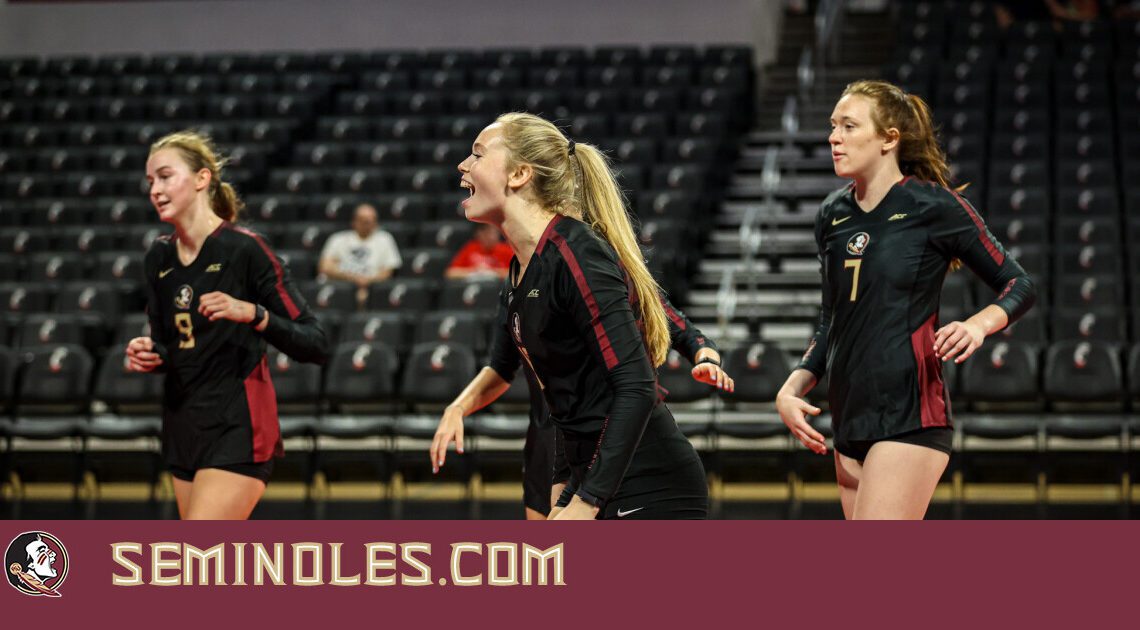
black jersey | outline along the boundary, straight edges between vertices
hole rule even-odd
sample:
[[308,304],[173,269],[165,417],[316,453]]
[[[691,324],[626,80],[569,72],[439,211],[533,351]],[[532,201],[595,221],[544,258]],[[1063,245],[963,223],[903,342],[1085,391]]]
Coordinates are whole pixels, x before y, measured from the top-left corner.
[[492,349],[491,366],[504,380],[511,380],[520,360],[527,364],[533,392],[540,392],[553,423],[572,441],[593,443],[590,455],[569,463],[578,472],[575,484],[581,494],[606,501],[617,493],[654,411],[654,436],[667,445],[669,456],[696,460],[695,452],[683,452],[671,441],[675,434],[684,440],[659,399],[655,373],[647,352],[630,297],[626,279],[613,249],[586,225],[574,219],[556,215],[542,235],[525,273],[518,278],[519,262],[512,259],[509,277],[516,283],[505,290],[501,301],[508,344],[498,342]]
[[957,193],[941,186],[908,177],[893,186],[874,211],[864,213],[855,201],[853,184],[827,196],[816,219],[815,232],[822,268],[822,307],[818,326],[799,365],[821,378],[825,371],[831,374],[828,394],[837,441],[880,439],[923,428],[950,425],[950,404],[942,376],[942,366],[933,349],[942,284],[952,260],[959,259],[998,294],[993,302],[1007,313],[1011,324],[1029,309],[1036,293],[1028,275],[987,229],[976,210]]
[[[267,341],[298,361],[323,363],[327,355],[327,341],[323,330],[292,283],[287,268],[257,233],[224,221],[203,243],[195,261],[185,266],[179,260],[174,235],[159,237],[147,252],[144,263],[151,335],[163,363],[159,370],[166,373],[164,396],[164,452],[169,463],[192,469],[210,465],[265,461],[282,454],[275,395],[265,356]],[[267,328],[259,333],[250,324],[223,320],[212,322],[198,312],[199,296],[219,290],[234,298],[264,306],[270,314]]]
[[[566,483],[570,480],[571,470],[563,451],[559,456],[555,445],[557,429],[549,424],[549,412],[532,370],[524,369],[530,399],[529,416],[530,422],[524,448],[524,500],[527,507],[546,515],[550,509],[550,491],[553,484]],[[694,325],[684,312],[674,306],[662,292],[659,296],[668,321],[672,348],[695,364],[697,353],[704,348],[718,349],[716,344]],[[508,279],[497,310],[491,345],[493,359],[492,366],[504,380],[511,382],[521,363],[521,357],[516,346],[509,338],[507,322],[507,298],[510,288]],[[633,312],[640,312],[636,305],[636,292],[630,289],[629,298]],[[631,286],[626,275],[627,287]]]
[[[505,380],[511,383],[522,361],[518,348],[510,338],[508,319],[509,297],[511,289],[509,279],[504,283],[495,317],[490,347],[492,359],[491,366]],[[717,344],[692,323],[685,313],[670,302],[662,291],[659,297],[667,318],[672,349],[695,363],[697,353],[704,348],[718,350]],[[524,370],[524,376],[527,380],[530,400],[530,421],[540,427],[545,427],[548,422],[549,413],[546,409],[541,390],[532,370]],[[626,274],[627,287],[632,312],[640,312],[631,282]]]

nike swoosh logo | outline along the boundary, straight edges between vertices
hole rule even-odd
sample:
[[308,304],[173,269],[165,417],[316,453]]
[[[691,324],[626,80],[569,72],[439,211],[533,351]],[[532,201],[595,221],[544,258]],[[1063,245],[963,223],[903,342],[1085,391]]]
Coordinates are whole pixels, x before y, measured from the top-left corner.
[[640,507],[630,510],[624,511],[619,508],[616,514],[618,518],[622,518],[628,515],[641,510],[645,507]]
[[892,221],[899,220],[906,218],[908,215],[905,213],[898,213],[900,214],[895,214],[891,216],[888,220],[888,221]]
[[165,277],[167,275],[173,271],[173,267],[159,272],[158,276],[160,279]]
[[831,224],[833,226],[839,225],[853,217],[849,216],[842,219],[833,219],[833,220]]

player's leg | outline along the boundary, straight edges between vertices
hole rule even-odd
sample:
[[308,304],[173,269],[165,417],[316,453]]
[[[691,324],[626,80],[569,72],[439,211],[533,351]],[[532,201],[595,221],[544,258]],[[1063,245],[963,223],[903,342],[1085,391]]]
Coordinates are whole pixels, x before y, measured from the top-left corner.
[[547,520],[547,516],[540,512],[529,507],[525,507],[525,516],[526,520]]
[[851,519],[854,513],[857,494],[859,490],[863,466],[859,461],[841,454],[836,450],[834,455],[836,475],[842,509],[846,519]]
[[863,464],[852,519],[920,519],[924,517],[934,492],[948,464],[949,455],[945,452],[924,446],[893,441],[881,441],[872,446]]
[[204,468],[197,471],[193,484],[193,490],[187,511],[182,515],[185,520],[242,520],[247,519],[265,491],[266,483],[258,478],[215,468]]
[[185,519],[190,504],[192,491],[192,481],[182,479],[172,474],[172,481],[180,519]]

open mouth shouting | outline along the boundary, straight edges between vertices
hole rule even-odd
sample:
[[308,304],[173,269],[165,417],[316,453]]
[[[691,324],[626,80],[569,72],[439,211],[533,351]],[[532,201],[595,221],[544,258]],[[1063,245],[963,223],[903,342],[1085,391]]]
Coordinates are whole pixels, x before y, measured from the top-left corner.
[[466,189],[468,192],[468,198],[463,200],[462,204],[465,208],[470,199],[474,196],[475,192],[475,188],[472,183],[465,179],[461,179],[460,183],[460,187]]

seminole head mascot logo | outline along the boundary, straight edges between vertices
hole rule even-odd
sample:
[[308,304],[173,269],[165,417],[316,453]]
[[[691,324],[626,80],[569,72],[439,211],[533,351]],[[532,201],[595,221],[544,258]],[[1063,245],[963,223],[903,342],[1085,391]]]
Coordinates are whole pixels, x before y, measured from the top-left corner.
[[849,240],[846,247],[848,253],[852,255],[862,256],[870,242],[870,237],[868,233],[864,232],[860,232],[853,235]]
[[18,536],[8,545],[5,555],[6,576],[12,587],[27,595],[34,596],[60,597],[59,588],[67,577],[69,566],[69,556],[67,550],[59,539],[48,532],[24,532]]
[[178,309],[185,310],[189,309],[193,296],[193,290],[188,284],[180,286],[174,299],[174,304]]

